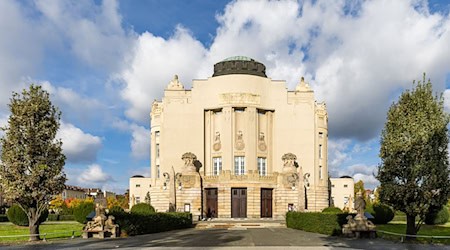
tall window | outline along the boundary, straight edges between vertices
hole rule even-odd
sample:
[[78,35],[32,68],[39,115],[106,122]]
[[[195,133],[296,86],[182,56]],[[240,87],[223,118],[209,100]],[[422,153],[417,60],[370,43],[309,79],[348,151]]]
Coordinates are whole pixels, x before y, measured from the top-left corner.
[[156,154],[156,158],[159,158],[160,154],[160,145],[158,144],[156,144],[156,150],[155,148]]
[[322,159],[322,146],[323,145],[319,144],[319,159]]
[[222,161],[221,157],[214,157],[213,160],[213,175],[219,175],[219,174],[222,169]]
[[136,196],[135,199],[136,204],[139,204],[140,202],[140,197],[138,196]]
[[160,166],[158,165],[156,165],[157,171],[157,178],[160,178]]
[[241,156],[237,156],[236,158],[235,156],[235,175],[244,175],[245,171],[245,157]]
[[155,136],[157,139],[160,135],[160,131],[155,131]]
[[319,166],[319,179],[323,179],[322,172],[322,166]]
[[322,139],[323,137],[323,132],[319,132],[319,138]]
[[266,158],[258,157],[257,162],[258,160],[258,171],[260,176],[265,176],[267,175]]

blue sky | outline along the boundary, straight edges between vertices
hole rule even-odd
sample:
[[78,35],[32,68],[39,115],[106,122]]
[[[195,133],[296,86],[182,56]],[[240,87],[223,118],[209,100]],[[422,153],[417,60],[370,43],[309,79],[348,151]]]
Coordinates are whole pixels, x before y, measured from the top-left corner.
[[318,100],[327,102],[329,114],[329,167],[332,176],[348,175],[364,180],[369,188],[378,184],[373,176],[378,163],[379,137],[388,107],[405,88],[410,88],[413,80],[419,79],[425,71],[437,90],[450,98],[450,18],[450,2],[433,0],[327,1],[210,1],[204,0],[180,1],[53,1],[47,0],[25,1],[7,1],[0,2],[0,125],[6,125],[8,114],[7,104],[13,91],[19,91],[32,83],[40,84],[51,93],[53,101],[63,112],[60,134],[67,160],[65,169],[69,179],[67,183],[87,187],[97,187],[122,193],[128,188],[128,178],[135,174],[149,175],[149,116],[151,101],[160,99],[164,88],[176,73],[185,86],[190,87],[192,79],[211,77],[214,63],[233,55],[246,55],[265,63],[269,78],[286,80],[288,89],[292,89],[303,75],[314,89]]

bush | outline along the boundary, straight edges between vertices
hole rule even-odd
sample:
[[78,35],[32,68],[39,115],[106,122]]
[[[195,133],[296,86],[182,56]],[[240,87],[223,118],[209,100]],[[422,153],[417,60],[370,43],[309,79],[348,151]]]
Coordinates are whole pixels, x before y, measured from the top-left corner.
[[155,209],[150,205],[146,203],[140,203],[135,205],[131,208],[130,212],[136,214],[143,214],[141,215],[151,214],[155,213]]
[[7,215],[3,214],[0,214],[0,222],[8,222],[9,221]]
[[372,205],[368,205],[365,210],[365,212],[367,212],[374,216],[374,218],[370,220],[375,224],[386,224],[391,221],[394,217],[395,216],[395,212],[391,207],[381,203],[376,203]]
[[343,212],[340,208],[336,207],[328,207],[324,209],[323,208],[322,213],[331,213],[336,214],[343,213]]
[[76,221],[77,221],[80,223],[85,224],[87,221],[86,216],[93,211],[95,211],[94,203],[92,202],[88,202],[84,201],[74,208],[73,209],[73,215]]
[[123,232],[130,236],[135,235],[154,233],[172,230],[177,229],[188,228],[192,226],[192,215],[189,213],[157,213],[145,214],[133,213],[119,212],[110,213],[115,217],[115,221],[119,226],[122,232]]
[[425,222],[426,224],[431,225],[441,225],[447,223],[449,219],[449,214],[448,207],[444,206],[437,212],[432,212],[426,215]]
[[124,212],[124,209],[122,207],[118,206],[114,206],[110,209],[109,210],[108,214],[117,213]]
[[48,219],[48,221],[58,221],[59,219],[59,214],[49,214]]
[[331,213],[308,212],[288,212],[286,215],[286,224],[288,228],[298,229],[310,232],[313,232],[330,235],[338,235],[342,234],[342,225],[346,223],[347,221],[346,217],[350,214],[346,213],[335,214]]
[[[19,205],[15,204],[8,209],[7,216],[9,221],[16,225],[21,226],[27,226],[29,225],[28,218],[25,212],[21,209]],[[40,223],[44,222],[47,218],[49,214],[47,209],[45,209],[41,214],[41,215],[39,219],[39,223]]]
[[75,221],[74,215],[59,215],[59,216],[58,220],[61,221]]

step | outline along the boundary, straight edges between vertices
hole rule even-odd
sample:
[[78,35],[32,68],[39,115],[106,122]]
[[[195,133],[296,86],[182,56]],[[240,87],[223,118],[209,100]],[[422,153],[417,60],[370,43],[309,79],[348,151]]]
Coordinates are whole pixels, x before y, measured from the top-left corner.
[[283,221],[268,221],[264,220],[256,221],[219,221],[221,220],[216,221],[212,220],[214,221],[202,221],[196,222],[194,227],[197,229],[229,229],[244,228],[242,229],[251,228],[286,228],[286,223]]

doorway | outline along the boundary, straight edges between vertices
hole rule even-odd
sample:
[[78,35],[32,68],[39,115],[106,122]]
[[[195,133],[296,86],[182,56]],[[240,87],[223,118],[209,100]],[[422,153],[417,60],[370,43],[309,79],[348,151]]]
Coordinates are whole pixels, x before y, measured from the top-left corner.
[[261,218],[271,218],[272,216],[272,189],[262,188],[261,191]]
[[205,210],[207,219],[208,218],[217,218],[218,214],[218,189],[216,188],[207,188],[205,189],[206,197],[206,210]]
[[233,188],[231,189],[232,199],[231,203],[232,207],[231,216],[233,218],[246,218],[247,216],[247,189],[245,188]]

